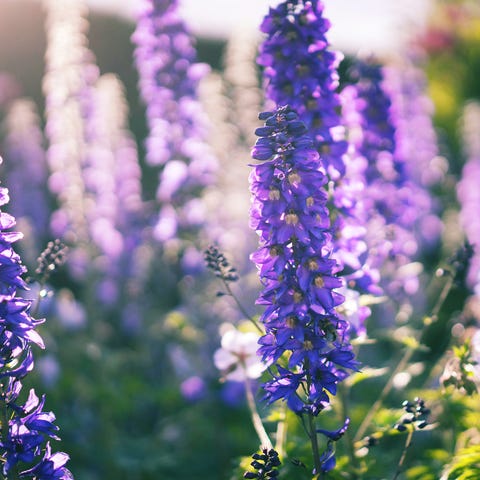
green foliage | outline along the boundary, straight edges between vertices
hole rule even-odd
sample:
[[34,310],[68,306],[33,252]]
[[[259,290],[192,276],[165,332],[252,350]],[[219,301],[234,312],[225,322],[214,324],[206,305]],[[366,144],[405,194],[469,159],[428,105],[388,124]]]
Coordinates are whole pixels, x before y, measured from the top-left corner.
[[472,446],[460,449],[454,456],[450,464],[445,471],[442,477],[442,480],[474,480],[479,478],[480,474],[480,445],[474,445]]

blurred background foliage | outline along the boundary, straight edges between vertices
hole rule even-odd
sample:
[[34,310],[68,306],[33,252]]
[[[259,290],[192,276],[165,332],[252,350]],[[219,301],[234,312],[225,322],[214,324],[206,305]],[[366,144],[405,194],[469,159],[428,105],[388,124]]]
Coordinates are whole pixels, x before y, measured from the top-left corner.
[[[201,291],[210,275],[180,279],[158,260],[154,260],[149,286],[149,310],[141,331],[133,335],[120,329],[115,313],[104,314],[85,285],[76,284],[62,271],[53,273],[48,288],[54,297],[80,301],[68,303],[67,318],[90,316],[83,327],[60,318],[51,297],[45,298],[39,310],[48,320],[41,328],[47,347],[45,352],[37,352],[37,367],[29,379],[36,388],[47,393],[47,408],[54,410],[61,428],[62,449],[71,455],[70,467],[76,478],[82,480],[146,480],[164,478],[191,480],[241,478],[238,466],[242,456],[248,456],[257,442],[249,417],[241,387],[220,383],[210,356],[218,343],[217,328],[224,319],[214,316],[212,309],[188,308],[187,296],[194,306],[200,291],[206,304],[215,302],[216,287]],[[430,94],[435,104],[435,122],[440,133],[441,151],[450,162],[446,183],[436,192],[446,213],[455,205],[454,187],[464,162],[458,122],[467,100],[480,99],[480,5],[475,1],[437,1],[425,31],[414,40],[412,48],[424,49]],[[44,99],[41,89],[46,45],[43,10],[38,2],[2,0],[0,4],[0,66],[2,73],[12,75],[11,95],[32,97],[42,115]],[[130,111],[129,125],[137,142],[143,169],[144,197],[153,199],[157,181],[143,161],[146,132],[145,110],[139,99],[137,86],[138,78],[132,62],[133,48],[130,38],[135,24],[114,16],[90,12],[88,40],[101,72],[114,72],[124,83]],[[450,347],[450,331],[459,318],[468,326],[476,316],[463,307],[469,292],[460,285],[449,294],[436,327],[425,330],[423,341],[431,350],[417,353],[414,359],[428,376],[418,375],[412,386],[412,393],[421,392],[436,364]],[[455,443],[453,438],[442,438],[428,430],[415,439],[415,456],[405,479],[434,479],[451,457],[446,458],[445,442]],[[453,392],[447,397],[438,390],[431,390],[427,399],[434,403],[451,429],[443,434],[480,427],[478,417],[471,417],[470,400]],[[392,336],[390,330],[372,321],[371,336],[377,339],[376,346],[361,346],[361,358],[366,365],[381,367],[396,365],[405,340]],[[378,371],[351,388],[352,423],[360,424],[386,380],[385,375]],[[282,478],[310,478],[300,459],[309,456],[301,428],[295,418],[289,418],[289,450],[291,454]],[[369,464],[370,479],[383,478],[382,473],[398,460],[401,447],[398,435],[379,433],[382,440]],[[375,420],[376,431],[383,432],[400,418],[404,395],[400,389],[393,389]],[[225,42],[199,38],[197,42],[198,59],[220,73],[224,67]],[[452,254],[447,239],[443,250],[426,258],[425,271],[431,274]],[[189,397],[182,393],[182,382],[199,375],[206,388]],[[433,280],[429,301],[432,306],[441,287],[442,278]],[[341,465],[347,461],[341,450],[338,471],[328,478],[343,478]],[[325,421],[338,426],[338,419],[333,416]],[[381,317],[383,307],[377,307],[375,318]],[[343,76],[349,61],[348,56],[341,70]],[[418,319],[416,327],[422,328],[422,319]],[[30,273],[35,270],[35,264],[29,264]],[[8,188],[8,177],[1,181]]]

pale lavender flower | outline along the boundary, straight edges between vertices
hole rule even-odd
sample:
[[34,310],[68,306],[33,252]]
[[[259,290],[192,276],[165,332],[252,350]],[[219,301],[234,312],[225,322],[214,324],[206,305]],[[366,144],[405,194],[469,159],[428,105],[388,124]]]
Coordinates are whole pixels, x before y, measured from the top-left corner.
[[214,364],[222,372],[224,379],[239,382],[249,379],[258,379],[267,368],[267,364],[261,361],[257,355],[259,335],[253,332],[242,332],[233,328],[226,331],[223,335],[221,341],[221,348],[215,351],[214,356]]
[[147,162],[153,165],[163,165],[156,197],[160,204],[160,214],[154,232],[156,239],[163,243],[190,232],[196,232],[206,219],[206,212],[197,200],[206,186],[212,184],[217,161],[205,141],[207,137],[207,121],[197,95],[198,83],[208,70],[205,64],[196,63],[196,53],[193,40],[179,14],[177,1],[144,0],[140,5],[136,30],[132,38],[136,46],[135,59],[140,78],[139,83],[140,92],[145,104],[149,133],[146,143]]
[[[349,165],[353,167],[346,174],[361,185],[360,193],[362,209],[358,210],[361,222],[365,225],[367,232],[365,239],[368,249],[366,254],[365,266],[373,272],[381,271],[380,285],[399,300],[404,300],[417,291],[419,269],[407,266],[415,259],[419,249],[419,241],[414,234],[419,225],[424,211],[433,216],[432,202],[424,187],[414,182],[407,160],[404,156],[404,150],[396,148],[409,133],[405,128],[397,131],[397,121],[407,121],[400,115],[406,115],[408,111],[400,109],[398,97],[394,108],[391,97],[394,84],[389,87],[385,81],[383,67],[373,59],[357,61],[350,74],[355,83],[342,91],[344,109],[343,114],[350,140]],[[400,272],[411,273],[402,276]]]
[[[3,144],[3,153],[8,162],[4,164],[5,174],[8,179],[10,190],[16,194],[10,206],[10,211],[16,218],[23,231],[28,231],[30,235],[28,248],[24,248],[24,256],[28,251],[37,252],[41,250],[49,238],[49,199],[45,190],[45,185],[48,176],[43,135],[39,125],[40,121],[36,107],[32,100],[25,99],[19,99],[11,102],[4,122],[5,138]],[[29,262],[35,259],[31,258]]]
[[460,204],[459,221],[467,241],[473,246],[474,252],[467,275],[467,284],[480,298],[480,223],[478,215],[478,211],[480,207],[480,189],[478,188],[480,179],[480,104],[473,102],[466,105],[464,109],[463,120],[463,128],[462,132],[464,141],[464,152],[466,157],[466,161],[463,167],[460,180],[457,185],[457,197]]
[[[35,328],[45,321],[34,319],[30,313],[31,301],[17,296],[18,290],[26,288],[21,276],[25,271],[19,255],[13,250],[12,243],[21,238],[21,234],[9,230],[15,226],[15,218],[0,211],[0,242],[2,246],[0,254],[0,282],[2,298],[0,305],[0,376],[2,380],[0,387],[0,407],[2,419],[2,431],[0,437],[0,456],[2,460],[2,473],[5,478],[28,476],[34,472],[44,471],[45,458],[50,456],[50,448],[48,442],[50,438],[59,440],[57,435],[58,427],[54,424],[55,414],[44,411],[45,397],[39,398],[31,388],[25,403],[20,402],[19,397],[22,387],[21,380],[34,368],[33,345],[44,348],[44,341]],[[62,457],[62,461],[52,465],[45,471],[60,480],[73,479],[72,475],[64,466],[69,457],[63,453],[58,453],[51,456],[57,458]],[[0,192],[0,203],[2,207],[9,201],[8,192],[4,187]],[[38,478],[49,478],[39,474]]]
[[86,19],[87,10],[82,0],[67,0],[63,2],[52,0],[44,0],[47,17],[46,22],[47,36],[46,69],[42,87],[45,95],[46,135],[48,142],[47,158],[51,173],[48,184],[51,191],[58,200],[59,208],[52,215],[51,226],[54,236],[73,244],[89,244],[89,235],[87,219],[89,205],[86,201],[86,190],[82,171],[87,162],[87,145],[89,137],[92,133],[87,121],[91,115],[93,86],[99,74],[88,46],[86,35],[87,24]]
[[385,88],[391,99],[391,114],[395,121],[395,136],[396,144],[395,155],[397,163],[402,162],[408,182],[404,182],[403,189],[410,189],[410,194],[414,199],[413,206],[405,212],[401,220],[407,228],[410,224],[415,232],[415,236],[420,246],[426,249],[430,249],[437,246],[442,229],[442,223],[439,217],[440,206],[429,190],[444,181],[448,165],[446,159],[440,156],[437,136],[433,123],[434,106],[427,94],[427,81],[421,66],[416,64],[414,59],[405,58],[403,62],[393,63],[384,67]]

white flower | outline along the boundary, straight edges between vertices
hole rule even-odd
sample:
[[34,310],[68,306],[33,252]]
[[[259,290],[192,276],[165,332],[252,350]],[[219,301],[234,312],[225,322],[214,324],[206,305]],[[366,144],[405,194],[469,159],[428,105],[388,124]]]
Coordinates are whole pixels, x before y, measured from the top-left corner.
[[267,367],[256,354],[258,347],[258,335],[252,332],[243,332],[233,329],[228,331],[222,336],[221,343],[221,348],[214,353],[214,363],[217,368],[223,372],[224,376],[227,380],[238,381],[244,381],[248,378],[255,379],[260,377],[262,373]]
[[472,359],[478,364],[473,365],[473,369],[475,381],[478,383],[480,382],[480,330],[477,329],[472,337],[471,342],[471,353]]

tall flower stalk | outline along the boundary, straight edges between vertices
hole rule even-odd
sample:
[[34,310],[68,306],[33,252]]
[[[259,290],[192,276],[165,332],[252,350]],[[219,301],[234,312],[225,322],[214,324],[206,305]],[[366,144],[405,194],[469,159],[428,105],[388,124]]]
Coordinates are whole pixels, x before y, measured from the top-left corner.
[[419,210],[428,211],[432,208],[425,190],[413,182],[407,159],[403,154],[402,135],[406,129],[397,131],[400,110],[396,101],[397,108],[393,109],[391,96],[382,66],[373,59],[357,61],[350,71],[353,84],[341,91],[344,99],[344,117],[349,135],[352,164],[361,165],[361,170],[357,169],[358,181],[363,182],[362,200],[363,212],[361,219],[367,230],[365,240],[368,247],[366,263],[371,269],[380,271],[381,275],[379,282],[381,288],[399,301],[403,301],[417,291],[420,271],[417,264],[412,263],[418,253],[419,243],[414,233],[420,217]]
[[[3,145],[3,153],[9,160],[8,164],[4,166],[10,189],[15,192],[23,192],[11,201],[9,211],[15,217],[22,232],[29,232],[28,238],[24,238],[25,246],[22,251],[22,255],[27,264],[34,264],[37,254],[49,237],[49,227],[50,207],[48,195],[44,188],[48,176],[43,133],[40,127],[40,119],[34,102],[24,97],[11,102],[3,125],[6,133]],[[29,175],[25,175],[25,171],[29,171]],[[31,254],[31,259],[26,255]]]
[[348,323],[339,316],[336,309],[345,300],[336,290],[342,286],[342,281],[338,276],[339,265],[332,256],[332,231],[327,207],[326,176],[320,169],[320,157],[309,137],[305,135],[306,127],[290,107],[284,106],[275,111],[260,113],[260,119],[265,120],[265,126],[257,129],[256,134],[260,137],[252,152],[253,158],[261,162],[253,167],[250,178],[253,201],[251,211],[251,227],[255,229],[260,239],[260,248],[251,256],[258,268],[263,290],[257,302],[266,308],[260,318],[267,332],[259,341],[261,346],[258,352],[269,365],[272,378],[264,384],[265,399],[269,404],[283,399],[291,410],[301,417],[311,441],[317,475],[332,468],[335,464],[333,451],[328,448],[320,456],[315,417],[330,404],[330,396],[336,394],[338,384],[348,376],[348,370],[358,368],[348,338]]
[[[0,212],[1,229],[0,234],[0,294],[1,302],[0,311],[1,337],[0,360],[0,455],[2,462],[3,480],[16,480],[21,478],[70,480],[74,478],[65,466],[69,456],[61,452],[51,454],[50,439],[59,440],[57,434],[58,428],[54,423],[55,417],[53,413],[44,411],[45,395],[39,399],[32,388],[25,400],[21,400],[22,379],[33,369],[34,364],[32,348],[34,344],[44,349],[44,343],[35,328],[44,321],[35,319],[30,314],[30,301],[17,296],[17,290],[26,288],[21,276],[25,271],[20,258],[12,248],[12,243],[22,237],[21,233],[8,231],[15,225],[15,218],[4,212]],[[0,191],[0,206],[6,205],[9,201],[8,190],[3,187]]]
[[480,297],[480,250],[479,246],[480,232],[480,222],[477,214],[480,203],[480,196],[478,186],[480,178],[480,104],[476,102],[471,102],[465,106],[463,116],[463,126],[462,133],[464,141],[464,152],[466,159],[456,191],[458,200],[460,204],[459,223],[464,232],[467,241],[471,243],[474,247],[474,254],[470,264],[466,279],[468,287],[472,289],[477,297]]
[[[335,178],[344,173],[345,167],[342,156],[347,151],[347,144],[342,137],[343,131],[339,117],[340,100],[337,92],[339,77],[337,71],[338,66],[343,57],[341,53],[331,50],[326,35],[330,27],[330,21],[323,16],[323,3],[319,0],[290,0],[281,2],[276,8],[270,8],[261,25],[261,31],[267,35],[260,47],[258,62],[264,68],[263,75],[266,82],[266,97],[277,105],[290,105],[298,114],[300,118],[306,125],[315,147],[321,154],[321,166]],[[294,56],[295,62],[291,61]]]
[[156,196],[160,209],[154,232],[156,239],[162,243],[174,243],[178,237],[192,241],[192,233],[198,233],[206,217],[205,209],[200,198],[204,189],[213,182],[216,168],[216,160],[207,144],[207,121],[197,94],[198,83],[208,70],[207,65],[196,62],[196,52],[193,40],[180,16],[177,0],[144,0],[139,11],[137,27],[132,38],[135,45],[135,60],[139,76],[139,87],[141,96],[145,104],[149,132],[146,142],[146,158],[149,165],[162,167]]
[[[263,68],[263,74],[266,84],[266,97],[277,105],[290,105],[298,114],[301,121],[305,123],[320,158],[318,166],[324,173],[329,182],[329,215],[337,240],[334,245],[337,260],[341,265],[348,289],[345,293],[350,296],[373,291],[370,286],[378,281],[376,273],[363,264],[366,256],[365,229],[361,222],[364,204],[360,202],[358,184],[355,180],[345,176],[347,168],[347,144],[340,114],[341,99],[337,91],[339,86],[338,66],[343,57],[341,53],[332,50],[327,38],[330,22],[324,15],[324,6],[321,0],[296,0],[282,2],[275,8],[271,8],[260,28],[267,35],[260,47],[258,62]],[[355,329],[357,334],[363,332],[365,319],[369,311],[364,310]],[[290,61],[294,55],[295,62]]]
[[45,109],[46,125],[45,131],[48,142],[47,159],[50,170],[50,177],[48,183],[50,190],[56,197],[58,204],[57,210],[52,214],[51,227],[55,237],[59,237],[72,244],[89,245],[89,226],[87,221],[88,211],[92,206],[92,202],[87,202],[87,189],[83,177],[83,170],[88,162],[88,143],[92,134],[89,121],[92,110],[92,100],[93,86],[99,74],[88,46],[86,31],[88,24],[86,20],[87,8],[82,0],[69,0],[61,3],[50,0],[42,0],[46,12],[47,48],[45,60],[46,68],[43,83],[46,105]]

